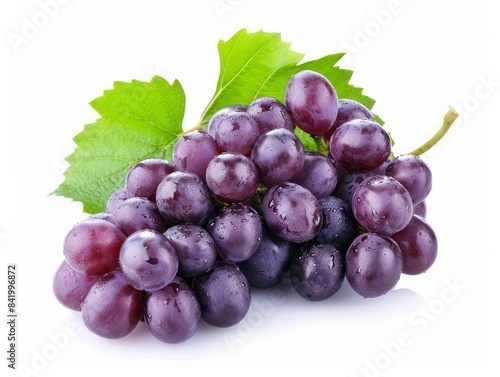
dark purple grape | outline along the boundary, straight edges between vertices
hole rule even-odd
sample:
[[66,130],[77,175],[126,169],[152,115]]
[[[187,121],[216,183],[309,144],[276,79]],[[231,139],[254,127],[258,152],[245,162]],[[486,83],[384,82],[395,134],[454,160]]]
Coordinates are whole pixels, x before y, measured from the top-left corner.
[[205,183],[200,177],[193,173],[183,172],[174,172],[164,178],[158,186],[156,202],[159,210],[168,223],[172,224],[176,224],[188,222],[200,225],[205,223],[214,210],[214,202],[209,190]]
[[197,330],[201,321],[201,308],[194,292],[185,281],[177,277],[169,284],[160,290],[148,293],[146,294],[145,315],[146,322],[151,333],[158,339],[163,342],[172,344],[184,342],[193,336]]
[[380,175],[376,175],[365,180],[356,191],[353,197],[352,204],[353,213],[358,223],[368,231],[381,234],[381,235],[390,236],[400,231],[410,222],[413,211],[413,205],[410,195],[404,186],[393,178]]
[[357,223],[352,213],[351,207],[339,198],[332,196],[330,196],[319,200],[319,204],[321,209],[323,218],[321,227],[314,239],[317,243],[324,244],[330,244],[336,247],[338,247],[347,242],[352,240],[356,232],[357,227]]
[[172,153],[175,166],[177,170],[191,172],[196,174],[204,180],[206,179],[205,175],[208,164],[219,152],[214,139],[204,130],[195,130],[180,137],[176,142]]
[[184,278],[189,278],[197,275],[210,269],[215,262],[217,255],[217,247],[214,240],[205,229],[193,224],[180,224],[171,227],[164,232],[167,239],[174,248],[177,254],[179,263],[178,275]]
[[58,301],[65,307],[77,311],[81,311],[81,306],[89,290],[99,277],[98,275],[94,276],[90,276],[78,273],[69,266],[66,261],[63,261],[55,273],[53,280],[53,292]]
[[228,106],[223,108],[219,110],[211,117],[209,122],[208,125],[207,130],[208,134],[214,138],[215,138],[215,131],[222,118],[230,112],[233,111],[242,112],[246,112],[249,106],[241,104],[237,104],[237,105]]
[[335,294],[341,287],[345,276],[345,263],[341,252],[331,245],[319,244],[308,244],[299,248],[299,249],[292,259],[290,270],[290,276],[292,285],[300,296],[310,301],[321,301],[329,298]]
[[92,332],[102,337],[110,339],[115,339],[122,338],[132,332],[139,322],[142,316],[143,302],[144,295],[142,291],[137,290],[130,285],[120,269],[110,272],[100,277],[89,291],[82,305],[82,318],[85,325]]
[[371,170],[376,168],[385,162],[389,156],[391,151],[391,142],[388,133],[377,123],[372,121],[356,119],[345,123],[335,130],[330,139],[329,144],[330,152],[334,159],[347,169],[352,171],[361,170]]
[[417,215],[423,218],[426,218],[427,214],[427,208],[426,201],[424,200],[415,205],[414,204],[413,213],[415,215]]
[[278,237],[264,226],[261,242],[256,252],[247,260],[239,264],[241,271],[245,274],[250,286],[263,289],[275,286],[282,281],[284,273],[288,270],[292,249],[293,247],[291,243]]
[[262,223],[258,213],[251,207],[242,203],[238,203],[224,207],[215,213],[208,222],[206,229],[217,245],[219,254],[223,260],[237,263],[248,259],[255,253],[261,241],[262,233]]
[[337,172],[332,160],[326,156],[316,152],[306,151],[305,154],[305,158],[303,167],[299,173],[293,177],[291,181],[300,185],[306,188],[315,196],[319,199],[331,195],[337,184]]
[[106,206],[106,211],[107,213],[114,214],[122,202],[131,197],[126,188],[127,187],[121,187],[112,194],[108,200]]
[[159,232],[165,231],[166,227],[165,220],[160,213],[155,203],[143,198],[134,197],[126,200],[120,205],[114,216],[115,223],[123,232],[127,236],[139,230],[148,229],[155,230]]
[[120,267],[126,277],[131,285],[138,290],[153,291],[160,289],[164,287],[171,282],[176,275],[178,268],[178,258],[174,248],[163,234],[153,230],[140,230],[129,236],[122,245],[119,257]]
[[157,187],[164,177],[175,171],[175,166],[170,162],[161,159],[151,158],[139,162],[130,168],[127,174],[125,187],[126,187],[130,197],[142,197],[155,202]]
[[426,272],[433,264],[437,256],[438,248],[437,238],[435,232],[425,219],[417,215],[413,215],[411,220],[405,228],[391,237],[398,245],[401,249],[403,261],[403,268],[402,273],[410,275],[416,275]]
[[295,125],[290,110],[281,102],[275,98],[271,97],[260,97],[253,101],[249,106],[247,110],[248,114],[252,115],[259,125],[260,135],[274,129],[283,128],[293,132]]
[[348,205],[352,206],[352,198],[354,194],[363,181],[368,178],[377,175],[374,171],[360,171],[358,172],[352,172],[346,175],[343,180],[339,182],[336,188],[334,195],[344,201]]
[[250,156],[253,147],[260,134],[259,127],[255,119],[250,115],[244,112],[232,111],[223,116],[215,130],[215,134],[214,138],[217,144],[218,148],[222,151],[239,153],[248,156]]
[[206,181],[207,185],[217,199],[223,202],[231,203],[243,202],[251,198],[255,193],[259,184],[259,178],[257,169],[251,159],[241,154],[226,152],[213,158],[208,165],[206,172]]
[[328,80],[322,75],[313,71],[305,70],[297,73],[291,77],[285,89],[285,101],[286,105],[290,110],[294,121],[297,126],[304,131],[312,135],[321,135],[327,132],[333,125],[336,119],[338,113],[339,103],[335,89]]
[[305,158],[305,151],[302,143],[296,135],[285,129],[276,129],[263,134],[259,138],[255,144],[251,156],[252,160],[257,168],[262,183],[268,187],[271,187],[277,184],[291,180],[294,176],[300,172],[304,164]]
[[330,130],[323,134],[323,138],[327,143],[335,130],[343,124],[349,121],[357,119],[364,119],[373,121],[375,120],[373,115],[368,108],[367,108],[362,104],[356,101],[348,99],[340,99],[338,113],[335,121],[333,125]]
[[69,232],[65,238],[63,248],[66,261],[72,269],[82,274],[89,275],[101,275],[118,267],[118,258],[121,246],[125,240],[126,236],[118,227],[107,221],[98,219],[89,219],[76,224]]
[[392,240],[386,237],[372,233],[364,233],[356,237],[348,249],[346,255],[346,277],[352,287],[357,293],[366,298],[371,298],[383,295],[395,287],[401,276],[403,265],[401,251],[396,243]]
[[262,200],[262,210],[265,221],[271,230],[278,236],[291,242],[302,243],[313,239],[316,234],[320,229],[322,222],[321,210],[318,201],[310,191],[295,183],[287,182],[274,186],[266,193]]
[[226,262],[218,261],[211,270],[197,277],[194,281],[194,290],[201,306],[201,318],[208,324],[218,327],[229,327],[235,325],[243,319],[249,310],[251,299],[250,287],[245,276],[235,264]]
[[430,192],[432,187],[432,174],[427,164],[419,157],[411,155],[403,155],[395,158],[388,164],[385,170],[385,175],[393,177],[403,185],[408,191],[414,204],[417,204],[424,200]]

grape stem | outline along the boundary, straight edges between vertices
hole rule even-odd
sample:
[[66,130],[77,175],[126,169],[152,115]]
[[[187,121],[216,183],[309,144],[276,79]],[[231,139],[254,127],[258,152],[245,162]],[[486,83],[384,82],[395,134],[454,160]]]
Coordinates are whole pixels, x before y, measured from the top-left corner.
[[315,142],[317,151],[323,154],[328,154],[329,150],[329,149],[324,140],[322,136],[323,135],[315,135],[317,136],[312,136]]
[[454,109],[450,107],[450,108],[445,115],[443,120],[443,124],[433,137],[425,143],[408,154],[416,156],[420,156],[427,151],[433,147],[448,131],[459,115]]

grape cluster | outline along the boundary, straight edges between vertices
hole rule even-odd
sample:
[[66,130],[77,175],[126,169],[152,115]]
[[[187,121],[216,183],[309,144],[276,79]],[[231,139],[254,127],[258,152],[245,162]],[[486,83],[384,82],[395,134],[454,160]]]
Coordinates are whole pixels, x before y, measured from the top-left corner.
[[[270,97],[259,98],[248,105],[236,105],[223,108],[212,117],[207,129],[188,132],[178,139],[173,150],[172,162],[150,157],[130,167],[123,186],[109,198],[105,212],[93,215],[73,226],[63,242],[64,260],[54,276],[53,287],[55,295],[64,306],[81,312],[84,323],[93,332],[105,338],[120,338],[129,334],[142,319],[156,338],[167,343],[182,343],[194,334],[202,320],[216,327],[233,326],[244,318],[251,303],[251,288],[266,289],[281,283],[287,277],[298,294],[309,301],[325,300],[335,294],[346,279],[354,291],[367,298],[380,296],[394,288],[402,273],[413,275],[425,272],[434,262],[437,252],[437,237],[427,221],[425,200],[431,188],[432,178],[429,168],[419,157],[408,155],[392,158],[390,137],[366,107],[356,101],[338,98],[334,87],[324,76],[312,71],[301,71],[290,78],[284,94],[284,103]],[[325,153],[307,150],[294,132],[297,126],[325,147]]]

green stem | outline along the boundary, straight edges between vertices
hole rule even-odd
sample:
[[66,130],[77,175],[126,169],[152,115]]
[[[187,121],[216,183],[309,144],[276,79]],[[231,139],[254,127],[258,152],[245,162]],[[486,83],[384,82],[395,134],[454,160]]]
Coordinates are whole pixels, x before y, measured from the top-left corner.
[[316,144],[316,148],[317,152],[324,154],[328,154],[329,150],[329,148],[321,135],[315,135],[317,136],[312,136]]
[[447,133],[451,126],[458,117],[458,113],[454,109],[450,107],[450,108],[447,112],[444,117],[443,123],[439,130],[438,130],[434,136],[421,146],[417,148],[408,154],[416,156],[420,156],[424,153],[430,149]]

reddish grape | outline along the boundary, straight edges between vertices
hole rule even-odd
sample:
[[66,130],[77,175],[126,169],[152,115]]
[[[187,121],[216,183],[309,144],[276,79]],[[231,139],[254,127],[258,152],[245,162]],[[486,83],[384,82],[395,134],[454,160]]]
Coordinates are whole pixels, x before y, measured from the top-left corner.
[[259,125],[260,135],[274,129],[283,128],[293,132],[295,125],[290,110],[285,105],[275,98],[269,97],[260,97],[252,102],[247,109],[247,113],[253,116]]
[[162,289],[147,294],[145,308],[145,319],[151,333],[158,339],[163,342],[172,344],[184,342],[193,336],[198,329],[201,319],[201,310],[200,305],[193,290],[180,278],[176,277],[172,282]]
[[430,169],[426,163],[419,157],[411,155],[401,155],[389,162],[385,169],[385,175],[393,177],[403,185],[408,191],[414,204],[417,204],[424,200],[430,192],[432,187],[432,174]]
[[99,275],[91,276],[78,273],[69,266],[66,261],[63,261],[55,273],[53,280],[53,291],[56,298],[63,306],[76,311],[81,311],[81,306],[88,292],[92,286],[100,276]]
[[145,198],[154,202],[156,199],[156,193],[157,187],[164,177],[176,170],[174,165],[172,163],[165,160],[155,158],[151,158],[139,162],[130,168],[127,174],[125,187],[126,187],[129,197],[138,197]]
[[438,249],[437,238],[434,231],[424,218],[413,214],[411,221],[405,228],[391,237],[398,245],[401,249],[403,261],[403,273],[411,275],[416,275],[426,272],[432,265],[435,261]]
[[297,73],[291,77],[285,89],[285,100],[286,106],[290,109],[294,121],[299,128],[312,135],[321,135],[327,132],[333,125],[337,116],[339,105],[338,98],[335,90],[329,81],[322,75],[316,72],[308,70],[304,70]]
[[204,130],[195,130],[180,137],[175,143],[172,155],[173,156],[174,164],[177,170],[191,172],[196,174],[205,180],[205,174],[208,163],[219,154],[215,140]]
[[380,125],[373,121],[356,119],[345,123],[335,130],[330,139],[329,144],[329,150],[334,159],[347,169],[352,171],[361,170],[371,170],[376,168],[385,162],[389,156],[391,151],[391,143],[389,135]]
[[118,267],[118,258],[121,246],[125,240],[126,236],[118,227],[107,221],[98,219],[87,219],[75,225],[66,236],[63,247],[65,258],[70,267],[81,274],[92,275],[101,275]]
[[413,205],[410,195],[404,186],[393,178],[379,175],[375,175],[364,180],[354,194],[352,201],[352,207],[354,216],[360,225],[370,232],[378,233],[382,235],[390,236],[402,230],[409,222],[413,213]]
[[132,332],[139,322],[142,316],[143,302],[143,292],[135,289],[128,282],[121,270],[114,270],[100,277],[92,287],[88,293],[82,305],[82,318],[85,325],[92,332],[102,337],[110,339],[115,339],[122,338]]
[[401,276],[403,265],[401,251],[396,243],[389,238],[373,233],[363,233],[354,239],[347,251],[346,256],[346,276],[352,288],[358,293],[366,298],[371,298],[383,295],[395,287]]

